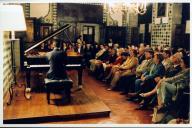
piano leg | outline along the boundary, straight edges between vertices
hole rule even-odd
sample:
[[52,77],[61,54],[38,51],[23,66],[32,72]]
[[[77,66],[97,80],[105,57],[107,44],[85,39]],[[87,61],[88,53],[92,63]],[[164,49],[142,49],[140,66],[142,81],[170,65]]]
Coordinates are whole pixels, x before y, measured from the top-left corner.
[[78,70],[78,88],[82,88],[82,77],[83,69],[82,68]]
[[27,84],[25,88],[25,93],[24,94],[26,99],[29,99],[27,100],[31,99],[31,93],[30,80],[30,75],[31,71],[30,67],[27,67],[26,70],[26,82]]

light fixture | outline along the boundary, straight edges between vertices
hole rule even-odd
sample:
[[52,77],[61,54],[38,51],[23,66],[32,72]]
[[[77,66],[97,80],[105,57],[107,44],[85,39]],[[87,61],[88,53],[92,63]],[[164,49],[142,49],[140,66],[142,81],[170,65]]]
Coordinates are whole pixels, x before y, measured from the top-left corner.
[[121,11],[126,12],[128,12],[141,15],[145,14],[147,10],[146,5],[147,5],[146,2],[140,3],[139,2],[135,3],[130,3],[125,1],[123,2],[117,2],[119,3],[112,1],[110,3],[110,1],[106,3],[108,7],[110,13],[113,13]]
[[14,43],[16,39],[15,38],[15,31],[25,31],[26,29],[25,17],[24,16],[23,9],[21,5],[0,5],[0,30],[1,32],[6,31],[11,31],[11,42],[10,40],[11,44],[11,51],[12,69],[14,78],[12,83],[10,87],[9,88],[10,98],[8,102],[8,104],[12,104],[11,103],[13,96],[13,91],[14,85],[17,85],[16,78],[16,67],[15,60]]
[[13,32],[18,31],[24,31],[26,30],[26,26],[25,19],[22,6],[20,5],[0,5],[0,29],[4,31],[11,31],[12,36],[11,39],[15,39],[15,33]]

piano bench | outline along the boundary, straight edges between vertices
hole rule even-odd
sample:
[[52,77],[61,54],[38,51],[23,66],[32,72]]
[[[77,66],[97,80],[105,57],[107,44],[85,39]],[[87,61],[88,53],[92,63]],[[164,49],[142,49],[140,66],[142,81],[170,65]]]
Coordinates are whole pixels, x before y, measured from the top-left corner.
[[45,85],[47,94],[47,101],[49,105],[50,103],[50,93],[54,91],[59,91],[59,90],[63,91],[62,90],[64,91],[68,102],[70,102],[71,98],[71,90],[73,83],[74,82],[70,79],[54,80],[50,80],[52,79],[45,78],[44,81],[45,81]]

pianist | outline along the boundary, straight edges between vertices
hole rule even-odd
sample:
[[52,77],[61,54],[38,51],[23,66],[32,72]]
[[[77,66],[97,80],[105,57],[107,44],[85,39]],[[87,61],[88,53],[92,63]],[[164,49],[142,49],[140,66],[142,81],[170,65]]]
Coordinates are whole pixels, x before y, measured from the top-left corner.
[[50,79],[57,80],[61,79],[65,79],[68,78],[67,75],[66,71],[66,67],[65,66],[67,62],[66,63],[67,58],[66,60],[67,57],[66,52],[65,52],[62,50],[60,50],[60,45],[61,45],[60,41],[56,40],[54,40],[53,45],[54,49],[50,52],[47,55],[47,57],[49,61],[50,66],[49,70],[47,74],[47,78]]

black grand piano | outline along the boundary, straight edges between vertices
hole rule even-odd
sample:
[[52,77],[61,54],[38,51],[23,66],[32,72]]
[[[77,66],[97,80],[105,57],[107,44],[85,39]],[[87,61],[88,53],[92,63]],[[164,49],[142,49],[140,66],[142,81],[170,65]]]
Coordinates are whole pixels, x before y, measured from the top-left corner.
[[[36,71],[41,72],[49,69],[50,65],[49,65],[46,57],[46,53],[49,51],[40,51],[38,48],[41,44],[46,42],[56,36],[62,33],[63,32],[65,32],[66,35],[68,39],[68,34],[64,31],[69,28],[70,26],[71,25],[67,24],[55,31],[50,34],[39,41],[34,45],[24,51],[25,53],[24,55],[25,59],[24,63],[24,67],[26,74],[26,80],[27,84],[25,90],[25,97],[27,93],[28,94],[27,99],[30,99],[31,96],[29,95],[31,90],[30,80],[31,76],[31,71]],[[82,86],[82,73],[83,71],[82,56],[77,53],[73,52],[69,52],[71,53],[67,53],[67,64],[66,66],[67,70],[77,70],[78,74],[78,87],[81,88]]]

